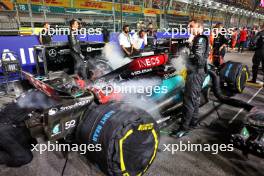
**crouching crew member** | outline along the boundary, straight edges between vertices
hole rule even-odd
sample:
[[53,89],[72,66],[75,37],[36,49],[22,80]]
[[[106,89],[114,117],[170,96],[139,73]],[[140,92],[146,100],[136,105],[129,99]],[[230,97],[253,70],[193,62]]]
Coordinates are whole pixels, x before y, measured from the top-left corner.
[[69,45],[71,50],[71,54],[74,59],[75,63],[75,74],[78,74],[83,80],[87,80],[87,70],[88,70],[85,65],[84,61],[85,57],[82,54],[81,49],[80,42],[77,38],[79,26],[80,25],[78,20],[76,19],[72,19],[70,22],[70,35],[68,35],[68,37]]
[[23,165],[28,164],[33,158],[31,150],[31,143],[36,143],[32,137],[24,122],[26,119],[27,115],[30,111],[24,109],[18,108],[18,105],[11,103],[7,105],[6,104],[4,109],[0,111],[0,165],[5,165],[11,167],[19,167]]
[[[255,83],[256,83],[257,80],[258,70],[261,62],[262,64],[262,70],[264,74],[264,23],[261,28],[261,30],[256,36],[253,42],[256,46],[256,50],[254,55],[253,58],[253,68],[252,66],[253,77],[251,81],[248,82]],[[264,77],[263,80],[264,82]]]
[[190,45],[190,55],[187,64],[187,71],[188,73],[186,82],[185,87],[183,105],[183,120],[179,130],[177,132],[177,137],[181,137],[187,133],[188,131],[197,126],[198,120],[200,102],[200,98],[202,90],[203,83],[205,79],[207,70],[207,61],[209,54],[210,49],[209,48],[209,40],[207,36],[203,35],[203,21],[193,20],[189,23],[189,27],[191,34],[189,41]]

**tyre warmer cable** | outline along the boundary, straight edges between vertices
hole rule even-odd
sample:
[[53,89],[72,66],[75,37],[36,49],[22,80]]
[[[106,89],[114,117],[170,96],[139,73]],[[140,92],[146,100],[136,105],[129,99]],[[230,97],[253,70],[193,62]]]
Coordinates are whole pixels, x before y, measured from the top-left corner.
[[220,78],[216,75],[216,73],[210,70],[208,72],[211,77],[212,77],[213,85],[213,91],[215,96],[218,100],[224,104],[226,104],[234,107],[243,108],[248,111],[252,111],[250,110],[254,108],[254,106],[241,100],[234,99],[224,95],[223,94],[221,90],[220,82]]
[[64,174],[68,161],[68,153],[69,152],[65,153],[65,161],[61,174],[61,176],[64,176]]

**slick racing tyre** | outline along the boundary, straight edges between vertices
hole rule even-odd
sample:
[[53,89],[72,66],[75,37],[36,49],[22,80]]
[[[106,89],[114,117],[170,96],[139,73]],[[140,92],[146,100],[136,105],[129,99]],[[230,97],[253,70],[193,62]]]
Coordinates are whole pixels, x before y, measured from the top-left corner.
[[149,167],[154,161],[158,147],[159,139],[159,133],[157,125],[151,116],[143,110],[138,108],[132,107],[126,104],[118,103],[114,103],[112,104],[95,106],[90,109],[84,114],[83,119],[77,131],[77,139],[82,144],[92,144],[101,146],[101,151],[87,152],[87,158],[98,165],[101,169],[104,172],[108,175],[114,176],[123,175],[131,175],[131,176],[144,174]]
[[248,67],[238,62],[227,61],[221,70],[220,72],[220,76],[222,84],[222,85],[227,84],[228,88],[236,93],[242,93],[245,87],[247,81],[249,77],[249,72]]

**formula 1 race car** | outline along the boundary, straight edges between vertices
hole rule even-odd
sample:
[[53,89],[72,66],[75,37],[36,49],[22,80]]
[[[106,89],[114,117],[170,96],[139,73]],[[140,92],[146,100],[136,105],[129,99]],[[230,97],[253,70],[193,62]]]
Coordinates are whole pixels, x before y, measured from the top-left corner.
[[[103,49],[96,49],[88,44],[89,49],[89,53],[94,55],[92,59],[90,56],[86,64],[92,64],[87,67],[94,73],[90,83],[87,87],[83,81],[77,76],[72,73],[73,63],[71,60],[65,60],[65,58],[70,59],[69,54],[66,52],[67,48],[57,49],[63,45],[43,47],[39,53],[35,56],[44,59],[44,71],[42,75],[35,76],[22,70],[24,76],[34,87],[28,91],[28,89],[16,100],[15,104],[22,109],[29,109],[32,111],[25,118],[25,123],[32,137],[36,138],[42,136],[50,141],[64,143],[93,144],[101,146],[102,150],[89,152],[88,151],[87,158],[98,165],[107,175],[142,175],[154,161],[158,147],[159,141],[159,125],[156,123],[166,117],[174,118],[176,110],[181,109],[186,74],[186,70],[182,65],[182,58],[188,54],[184,51],[171,54],[169,58],[167,53],[160,52],[161,50],[150,52],[146,52],[131,58],[127,58],[123,65],[115,68],[106,59],[98,57]],[[247,77],[247,73],[242,64],[231,62],[226,64],[226,68],[222,70],[212,68],[208,70],[208,75],[204,82],[203,91],[203,98],[201,105],[207,103],[210,90],[212,88],[215,95],[221,102],[228,104],[232,106],[241,107],[251,110],[253,107],[248,104],[228,97],[222,94],[220,79],[224,79],[225,84],[229,86],[229,91],[238,92],[242,92]],[[117,86],[128,88],[132,86],[140,85],[148,89],[140,90],[135,86],[136,93],[116,91]],[[51,60],[47,57],[47,53],[55,57]],[[240,79],[241,75],[245,75],[243,80]],[[58,55],[54,56],[54,49]],[[52,68],[51,73],[48,68]],[[60,58],[58,62],[56,57]],[[56,71],[56,63],[58,66]],[[107,74],[102,75],[102,72]]]
[[134,175],[143,174],[154,160],[157,150],[159,139],[159,131],[156,123],[151,115],[144,110],[137,107],[132,104],[119,102],[108,103],[104,105],[97,103],[100,101],[90,89],[81,89],[77,79],[62,72],[58,72],[51,74],[45,78],[37,78],[28,73],[23,72],[27,80],[31,82],[37,90],[30,90],[21,95],[16,102],[22,108],[33,109],[26,121],[27,128],[31,131],[32,137],[38,137],[42,135],[50,141],[59,141],[63,143],[85,144],[90,145],[92,144],[101,146],[102,151],[96,151],[88,152],[87,157],[98,165],[107,175],[120,175],[124,174]]

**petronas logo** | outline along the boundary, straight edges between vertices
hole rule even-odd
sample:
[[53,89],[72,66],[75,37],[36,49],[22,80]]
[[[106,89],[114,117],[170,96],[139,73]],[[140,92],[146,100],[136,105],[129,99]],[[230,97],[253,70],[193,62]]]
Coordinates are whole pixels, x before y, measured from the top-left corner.
[[243,134],[241,135],[247,138],[249,137],[249,132],[245,126],[244,128],[243,128],[241,133]]

